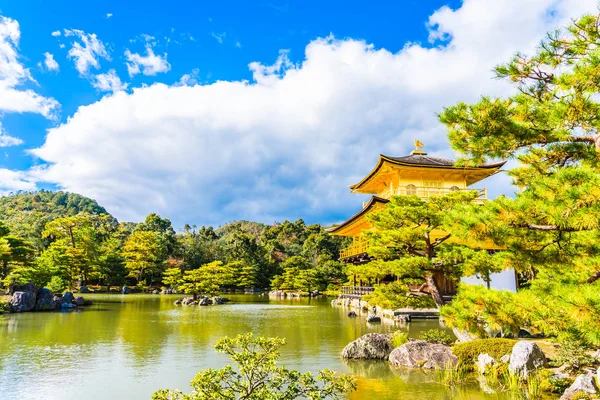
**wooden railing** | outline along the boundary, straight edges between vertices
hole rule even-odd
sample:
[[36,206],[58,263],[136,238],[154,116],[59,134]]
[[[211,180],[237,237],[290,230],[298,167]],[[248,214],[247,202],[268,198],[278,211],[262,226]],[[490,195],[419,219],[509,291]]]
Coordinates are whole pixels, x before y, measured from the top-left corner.
[[340,250],[340,259],[343,259],[359,255],[367,252],[367,242],[365,241],[358,241],[354,243],[351,246],[344,249]]
[[343,286],[340,293],[342,297],[360,298],[365,295],[372,293],[375,289],[374,287],[366,286]]
[[416,195],[421,198],[428,198],[432,196],[442,196],[457,191],[477,191],[478,197],[473,201],[478,202],[482,202],[487,200],[487,188],[482,189],[470,188],[465,189],[456,187],[452,188],[442,187],[424,187],[410,186],[391,187],[378,194],[378,197],[388,199],[393,196],[402,195]]

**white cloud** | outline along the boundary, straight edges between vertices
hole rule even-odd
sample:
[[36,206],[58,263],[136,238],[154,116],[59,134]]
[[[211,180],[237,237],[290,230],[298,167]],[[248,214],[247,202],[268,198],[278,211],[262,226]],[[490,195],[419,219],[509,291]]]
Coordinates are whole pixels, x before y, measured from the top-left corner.
[[18,48],[20,37],[20,30],[19,23],[15,20],[6,17],[0,16],[0,112],[29,112],[38,113],[48,118],[53,117],[53,114],[60,104],[53,99],[42,96],[30,89],[21,89],[22,86],[28,83],[36,83],[29,70],[20,62],[20,56],[18,52]]
[[107,19],[109,19],[114,15],[111,13],[107,13],[106,16]]
[[66,37],[76,37],[76,40],[72,42],[72,46],[68,53],[68,57],[74,60],[75,67],[81,76],[88,76],[89,74],[90,68],[99,69],[100,65],[99,59],[103,58],[110,61],[110,56],[103,42],[97,38],[96,34],[86,34],[84,31],[75,29],[65,29],[64,33]]
[[[350,195],[347,186],[358,181],[372,169],[379,154],[404,155],[411,151],[413,139],[422,139],[429,154],[450,157],[455,156],[447,144],[446,133],[434,114],[458,101],[475,102],[481,94],[504,95],[513,91],[509,84],[491,78],[493,66],[508,59],[516,50],[532,51],[547,31],[587,11],[595,12],[596,0],[505,0],[465,0],[459,9],[440,8],[428,21],[433,41],[445,36],[448,41],[430,46],[408,44],[395,54],[359,40],[326,38],[308,43],[302,63],[292,63],[284,51],[273,65],[251,63],[254,81],[219,81],[209,85],[182,86],[158,84],[108,96],[95,103],[80,108],[66,123],[49,130],[45,144],[32,152],[49,164],[30,172],[35,179],[55,183],[65,189],[93,197],[122,219],[139,220],[153,210],[171,218],[179,227],[185,222],[217,224],[240,218],[267,221],[297,218],[326,223],[343,220],[360,208],[362,198]],[[511,191],[505,176],[499,175],[484,182],[491,194]]]
[[216,33],[212,32],[211,35],[214,38],[218,41],[218,43],[222,44],[226,36],[226,32],[220,33]]
[[122,82],[114,69],[112,69],[107,72],[108,73],[95,75],[92,79],[92,86],[97,89],[101,91],[112,92],[116,92],[126,90],[128,86],[127,84]]
[[50,34],[54,37],[62,36],[61,35],[61,31],[59,30],[55,30],[57,31],[54,31]]
[[24,143],[22,139],[8,135],[2,128],[2,124],[0,122],[0,147],[5,147],[16,146],[20,145]]
[[0,168],[0,195],[6,195],[12,192],[19,191],[27,191],[36,190],[36,183],[25,173],[21,171],[14,171],[4,168]]
[[45,58],[44,60],[44,64],[47,70],[52,71],[54,71],[58,72],[59,70],[59,65],[54,58],[53,54],[47,52],[45,53],[44,54]]
[[242,47],[241,42],[237,41],[236,40],[235,46],[239,48],[240,48]]
[[[147,55],[143,56],[138,53],[131,53],[128,48],[125,52],[125,56],[128,62],[126,64],[130,78],[137,74],[141,73],[148,76],[155,76],[156,74],[169,71],[171,67],[167,60],[167,52],[162,56],[154,54],[151,44],[146,44],[146,51]],[[146,39],[147,41],[155,38],[152,37],[148,37],[152,39]]]
[[184,74],[177,83],[174,84],[174,86],[193,86],[199,83],[199,69],[195,67],[190,74]]

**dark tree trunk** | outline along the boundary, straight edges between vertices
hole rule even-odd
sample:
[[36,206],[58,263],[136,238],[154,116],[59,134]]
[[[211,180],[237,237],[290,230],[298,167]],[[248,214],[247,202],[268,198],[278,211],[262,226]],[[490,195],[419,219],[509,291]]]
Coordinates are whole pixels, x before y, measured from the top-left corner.
[[445,304],[442,297],[438,286],[434,279],[433,274],[429,273],[427,273],[425,278],[429,289],[429,291],[438,309],[439,308],[440,308]]

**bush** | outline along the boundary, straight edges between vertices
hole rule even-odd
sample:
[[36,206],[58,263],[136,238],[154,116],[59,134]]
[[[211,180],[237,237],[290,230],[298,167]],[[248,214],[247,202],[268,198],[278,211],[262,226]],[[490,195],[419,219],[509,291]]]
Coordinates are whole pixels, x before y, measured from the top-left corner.
[[391,343],[394,348],[400,347],[401,346],[409,341],[408,335],[406,332],[398,331],[397,331],[392,334]]
[[0,313],[7,312],[9,309],[8,303],[1,300],[0,301]]
[[445,331],[440,329],[430,329],[430,330],[422,332],[419,337],[419,339],[424,340],[430,343],[434,343],[446,345],[450,345],[456,341]]
[[50,290],[54,293],[63,293],[67,286],[63,279],[58,276],[53,276],[50,280],[50,281],[46,286],[46,288]]
[[372,306],[378,306],[385,309],[394,309],[411,307],[414,308],[435,308],[436,306],[431,296],[408,296],[409,291],[407,286],[402,283],[395,282],[378,286],[373,292],[362,297],[367,302]]
[[561,341],[561,345],[559,353],[555,359],[553,360],[556,366],[566,365],[566,371],[572,373],[576,373],[586,367],[590,367],[595,365],[596,361],[588,352],[588,348],[581,343],[572,339],[565,339]]
[[480,354],[487,354],[497,360],[504,355],[511,353],[513,347],[516,342],[514,340],[504,339],[497,339],[481,339],[457,344],[452,347],[452,352],[458,359],[459,364],[464,364],[466,368],[473,369],[479,355]]

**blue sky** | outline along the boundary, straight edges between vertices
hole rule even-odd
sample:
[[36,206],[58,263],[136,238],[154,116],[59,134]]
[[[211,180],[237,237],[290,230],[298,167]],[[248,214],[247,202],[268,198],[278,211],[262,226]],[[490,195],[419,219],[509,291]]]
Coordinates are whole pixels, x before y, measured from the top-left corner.
[[[533,0],[397,1],[393,2],[317,1],[142,2],[0,1],[0,161],[0,190],[5,193],[20,189],[61,188],[93,197],[121,220],[138,220],[153,210],[172,219],[178,228],[185,223],[218,225],[236,219],[268,221],[299,218],[325,224],[341,221],[358,210],[363,199],[349,193],[347,187],[369,172],[380,154],[403,155],[409,152],[414,138],[424,141],[430,154],[452,157],[443,129],[434,116],[445,106],[461,101],[475,101],[481,95],[509,95],[512,88],[492,79],[491,68],[517,51],[531,51],[548,30],[565,24],[570,18],[595,10],[595,0]],[[484,183],[494,195],[513,192],[507,178],[499,176]]]

